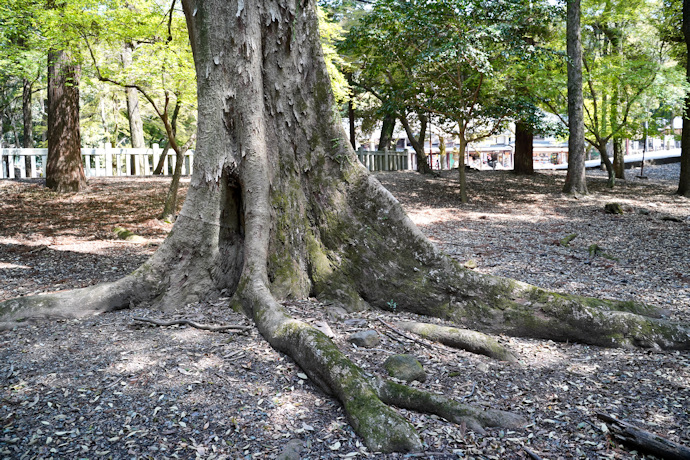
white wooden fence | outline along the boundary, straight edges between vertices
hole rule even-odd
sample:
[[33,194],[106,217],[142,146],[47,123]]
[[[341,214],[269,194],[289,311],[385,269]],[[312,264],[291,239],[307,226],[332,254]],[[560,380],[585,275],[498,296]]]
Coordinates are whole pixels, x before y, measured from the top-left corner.
[[[141,149],[123,148],[82,148],[81,152],[85,175],[89,177],[100,176],[150,176],[157,165],[163,150],[155,143],[152,148]],[[0,153],[0,178],[29,178],[44,177],[47,160],[47,149],[33,149],[1,148]],[[172,175],[176,161],[174,150],[170,150],[165,159],[162,175]],[[194,151],[190,150],[185,153],[182,175],[188,175],[192,173]]]
[[408,170],[416,170],[416,157],[410,149],[406,149],[403,151],[390,150],[374,151],[366,151],[361,147],[356,151],[359,161],[370,171],[385,171]]

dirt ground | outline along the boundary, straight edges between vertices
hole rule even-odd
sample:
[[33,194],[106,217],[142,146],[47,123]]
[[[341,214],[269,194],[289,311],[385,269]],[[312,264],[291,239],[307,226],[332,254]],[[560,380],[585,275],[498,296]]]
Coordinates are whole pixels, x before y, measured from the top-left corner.
[[[422,362],[429,378],[417,386],[473,404],[516,412],[528,419],[527,427],[515,431],[492,429],[482,435],[430,415],[401,411],[420,431],[426,448],[424,453],[383,455],[368,451],[350,428],[339,404],[318,390],[291,360],[270,348],[254,330],[245,334],[209,332],[183,326],[152,327],[133,320],[139,316],[168,320],[185,318],[207,324],[250,324],[246,318],[225,308],[228,298],[211,303],[196,303],[169,314],[137,308],[76,320],[41,323],[0,333],[0,458],[275,458],[290,440],[298,441],[302,458],[427,458],[526,459],[530,451],[545,459],[617,459],[650,458],[612,441],[596,412],[609,413],[672,440],[690,446],[690,353],[613,349],[501,336],[496,338],[518,356],[519,364],[510,364],[442,346],[423,345],[400,336],[378,321],[391,317],[375,310],[334,320],[314,298],[285,303],[293,315],[310,322],[328,321],[339,347],[368,373],[384,375],[381,363],[393,353],[412,353]],[[690,317],[690,255],[686,248],[690,231],[690,200],[674,196],[673,166],[644,168],[651,178],[644,181],[632,178],[610,192],[599,172],[590,173],[590,195],[579,200],[560,194],[564,174],[544,172],[533,178],[516,178],[505,172],[469,173],[470,204],[458,204],[455,172],[429,178],[412,173],[386,173],[377,175],[401,202],[421,229],[448,254],[482,272],[508,276],[554,290],[610,298],[637,299],[663,308],[671,319],[687,321]],[[40,181],[0,181],[0,299],[83,286],[119,278],[133,270],[155,251],[171,227],[157,220],[168,179],[92,178],[87,193],[60,196],[46,190]],[[383,341],[376,349],[354,348],[347,340],[351,332],[376,329]],[[118,240],[112,231],[117,225],[147,239],[144,244]],[[604,214],[604,204],[615,201],[623,205],[624,215]],[[563,236],[577,235],[566,247],[558,243]]]

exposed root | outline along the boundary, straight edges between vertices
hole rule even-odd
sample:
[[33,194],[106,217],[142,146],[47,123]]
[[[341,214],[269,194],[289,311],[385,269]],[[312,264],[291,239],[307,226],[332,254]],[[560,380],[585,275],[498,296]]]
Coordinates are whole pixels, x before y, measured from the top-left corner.
[[517,362],[517,358],[508,350],[491,337],[482,333],[466,329],[461,329],[436,325],[428,323],[414,322],[398,322],[394,324],[400,328],[407,331],[412,332],[432,341],[438,342],[450,347],[462,349],[474,353],[491,357],[498,360],[513,362]]
[[468,427],[480,433],[485,433],[484,427],[498,427],[514,429],[523,427],[527,422],[520,416],[509,412],[497,410],[483,410],[470,405],[460,403],[452,399],[387,380],[379,380],[376,386],[378,396],[386,403],[418,412],[434,414],[452,422],[459,424],[465,423]]
[[134,278],[126,277],[115,282],[99,284],[85,288],[40,295],[20,297],[0,303],[0,317],[3,321],[0,325],[0,330],[8,329],[42,319],[74,319],[129,307],[131,303],[137,300]]
[[254,328],[250,326],[230,325],[220,326],[213,326],[197,323],[193,321],[184,319],[178,320],[165,321],[139,317],[132,317],[134,321],[142,322],[164,327],[176,325],[187,325],[194,328],[215,332],[231,331],[238,332],[245,332]]
[[257,283],[252,287],[240,293],[243,304],[251,309],[259,330],[273,347],[291,356],[313,381],[326,392],[335,396],[343,405],[349,421],[353,428],[364,440],[368,448],[374,451],[391,452],[419,451],[422,446],[421,440],[412,425],[399,414],[381,401],[363,372],[343,354],[327,336],[309,324],[291,318],[280,304],[275,301],[263,283]]

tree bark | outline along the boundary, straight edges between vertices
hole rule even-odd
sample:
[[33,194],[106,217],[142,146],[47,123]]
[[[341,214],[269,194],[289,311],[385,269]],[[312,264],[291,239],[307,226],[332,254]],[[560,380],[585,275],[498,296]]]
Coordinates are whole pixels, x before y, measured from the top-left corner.
[[355,114],[354,105],[351,99],[348,102],[348,111],[349,133],[349,137],[350,143],[353,149],[356,149],[356,142],[355,119]]
[[[156,175],[161,175],[163,172],[163,168],[165,164],[165,160],[169,152],[171,143],[169,139],[168,139],[164,147],[163,151],[155,168],[153,174]],[[179,113],[181,106],[181,101],[178,97],[176,100],[175,108],[174,108],[170,123],[173,136],[177,137],[176,136],[177,130],[177,121]]]
[[533,147],[534,133],[530,126],[525,122],[521,120],[516,121],[515,136],[514,168],[513,171],[515,175],[534,175]]
[[377,147],[377,150],[391,149],[396,119],[395,115],[386,114],[383,118],[382,123],[382,127],[381,129],[379,143]]
[[[126,95],[131,144],[132,148],[145,148],[143,125],[139,107],[139,97],[138,92],[135,88],[125,87]],[[132,60],[133,46],[131,42],[126,42],[123,49],[122,56],[123,67],[126,69],[131,64]]]
[[405,130],[408,138],[415,152],[417,163],[417,171],[423,174],[430,174],[432,171],[429,165],[427,156],[424,149],[424,141],[428,122],[426,117],[420,115],[420,129],[419,138],[415,137],[414,133],[409,122],[405,116],[400,116],[399,119]]
[[459,182],[460,194],[460,199],[463,204],[468,202],[466,179],[466,171],[465,156],[467,145],[464,133],[461,132],[458,137],[459,138],[458,153],[459,160],[458,161]]
[[568,118],[569,130],[568,153],[568,169],[563,191],[572,194],[587,194],[587,190],[585,174],[585,148],[583,102],[582,81],[582,53],[580,19],[580,0],[567,0],[567,18],[566,31],[568,62],[567,72],[568,76]]
[[82,190],[86,187],[86,183],[81,156],[79,117],[79,84],[80,72],[79,67],[72,62],[67,52],[61,51],[50,51],[48,55],[49,62],[48,73],[48,157],[46,171],[46,185],[53,190],[60,192],[77,192]]
[[233,293],[228,307],[240,309],[253,319],[260,333],[274,348],[289,355],[317,385],[340,401],[351,425],[372,451],[415,451],[424,448],[414,426],[388,404],[428,411],[478,428],[497,425],[511,428],[525,423],[518,417],[466,407],[423,391],[369,378],[321,330],[290,316],[278,300],[313,296],[351,311],[372,307],[389,311],[393,308],[444,319],[486,331],[610,346],[637,346],[674,349],[690,349],[688,327],[660,319],[657,309],[632,302],[606,301],[552,293],[520,282],[471,272],[440,252],[407,217],[399,202],[358,162],[336,113],[320,45],[314,2],[297,3],[286,0],[258,0],[250,4],[240,0],[187,0],[183,2],[197,73],[199,121],[194,171],[183,207],[167,239],[144,265],[121,280],[83,289],[13,299],[0,303],[0,329],[43,318],[71,318],[143,304],[168,309]]
[[34,148],[33,138],[32,113],[32,98],[33,82],[27,78],[23,78],[22,104],[23,124],[23,135],[22,148]]
[[596,147],[599,152],[602,164],[603,164],[607,172],[608,179],[607,180],[607,187],[612,189],[615,185],[615,175],[612,161],[611,160],[608,155],[607,146],[607,142],[603,140],[598,140]]
[[[683,112],[683,122],[681,140],[681,162],[680,175],[678,189],[676,193],[683,196],[690,197],[690,92],[685,97],[685,109]],[[686,59],[686,79],[690,84],[690,0],[683,0],[683,31],[686,47],[688,59]]]
[[613,166],[615,178],[625,180],[625,163],[623,145],[622,146],[623,139],[619,136],[614,136],[613,141]]

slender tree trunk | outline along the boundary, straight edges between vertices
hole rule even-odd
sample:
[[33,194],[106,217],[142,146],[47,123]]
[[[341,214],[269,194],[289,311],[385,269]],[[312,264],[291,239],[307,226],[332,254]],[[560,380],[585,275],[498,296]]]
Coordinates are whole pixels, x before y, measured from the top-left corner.
[[[140,112],[139,99],[138,91],[134,88],[125,88],[126,95],[131,144],[132,148],[145,148],[143,125]],[[132,61],[133,46],[130,42],[126,42],[123,49],[122,56],[123,67],[126,68],[131,65]]]
[[623,140],[620,136],[615,136],[613,139],[613,167],[616,179],[620,179],[625,180],[625,163],[623,145],[622,146]]
[[[22,140],[22,148],[33,148],[33,138],[32,115],[32,94],[33,82],[25,77],[23,80],[22,105],[23,133]],[[25,168],[30,178],[31,171],[31,157],[25,155],[24,159],[25,163]]]
[[395,115],[386,114],[382,121],[382,125],[379,142],[377,150],[391,149],[396,119]]
[[425,174],[430,174],[432,171],[429,165],[427,156],[424,147],[424,141],[428,122],[426,117],[420,116],[420,128],[419,139],[416,138],[408,121],[406,116],[400,116],[399,119],[405,130],[408,138],[415,152],[417,163],[418,172]]
[[[163,168],[165,164],[165,160],[169,152],[171,143],[169,138],[164,147],[162,154],[159,159],[158,163],[155,167],[153,174],[156,175],[161,175],[163,172]],[[179,97],[176,100],[176,102],[171,119],[171,126],[172,134],[176,137],[177,129],[177,122],[182,102]]]
[[597,149],[599,152],[602,164],[603,164],[607,172],[608,178],[607,183],[607,187],[612,188],[615,186],[615,175],[612,162],[608,155],[607,148],[608,147],[607,142],[603,140],[599,140],[596,145]]
[[277,300],[312,296],[352,311],[372,307],[391,312],[393,308],[467,324],[489,331],[605,345],[689,349],[690,338],[684,326],[651,317],[661,313],[655,308],[634,303],[591,299],[554,293],[519,282],[466,270],[440,252],[412,223],[397,200],[358,162],[338,118],[333,116],[334,102],[319,40],[315,1],[298,3],[288,0],[258,0],[250,5],[241,0],[183,0],[197,72],[199,120],[194,172],[183,208],[165,242],[141,268],[117,281],[77,290],[13,299],[0,303],[0,328],[14,327],[31,319],[77,317],[147,303],[167,309],[232,293],[228,306],[242,310],[253,320],[260,333],[276,349],[292,357],[314,383],[341,402],[348,421],[372,452],[419,451],[425,448],[414,426],[392,407],[428,411],[477,430],[489,425],[514,429],[526,423],[520,417],[500,411],[471,408],[427,392],[369,376],[345,356],[327,336],[306,322],[292,317]]
[[348,110],[349,132],[349,137],[350,143],[353,149],[356,149],[356,142],[355,119],[355,114],[354,105],[351,99],[348,103]]
[[466,171],[465,156],[467,144],[464,134],[461,129],[461,131],[458,137],[459,139],[458,149],[459,157],[458,165],[460,197],[462,203],[467,203],[468,201],[466,181]]
[[[180,181],[186,153],[194,142],[196,135],[193,135],[186,144],[180,147],[174,142],[171,144],[175,147],[176,159],[175,167],[173,173],[171,183],[168,190],[165,201],[164,208],[160,216],[160,219],[168,222],[174,222],[176,218],[178,200],[177,199]],[[166,154],[171,143],[168,143],[164,152]]]
[[[688,197],[690,197],[690,92],[685,97],[685,109],[683,115],[683,122],[681,140],[681,163],[679,183],[677,194]],[[688,59],[686,59],[686,80],[690,85],[690,0],[683,0],[683,30]]]
[[580,0],[567,0],[567,28],[568,80],[568,116],[569,130],[568,153],[568,169],[563,191],[572,194],[587,194],[585,171],[585,148],[583,102],[582,81],[582,53],[580,19]]
[[33,138],[32,111],[32,98],[33,82],[25,77],[23,80],[22,104],[23,122],[23,140],[22,144],[23,148],[34,148]]
[[69,55],[64,51],[50,51],[48,57],[49,61],[48,74],[48,157],[46,171],[46,185],[50,188],[59,192],[77,192],[86,188],[86,183],[81,156],[79,117],[79,67],[71,62]]
[[521,120],[516,121],[515,138],[514,167],[513,172],[517,175],[534,175],[533,147],[534,137],[533,131],[529,125]]

